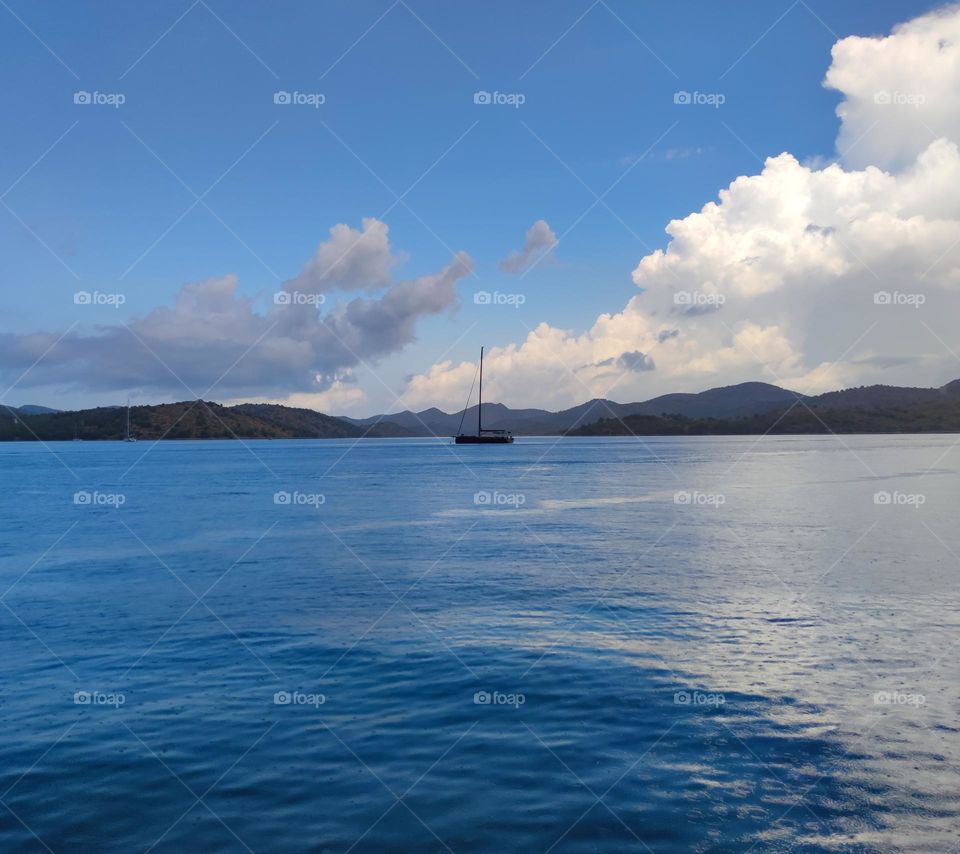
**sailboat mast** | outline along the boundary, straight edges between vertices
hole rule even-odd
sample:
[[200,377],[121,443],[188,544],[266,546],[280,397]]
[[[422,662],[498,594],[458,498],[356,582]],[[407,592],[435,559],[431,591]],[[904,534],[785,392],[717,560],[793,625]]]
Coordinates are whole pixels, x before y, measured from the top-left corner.
[[130,402],[128,397],[127,411],[126,416],[126,438],[130,438]]
[[479,378],[478,403],[478,437],[482,431],[481,417],[482,411],[482,374],[483,352],[483,347],[481,347]]

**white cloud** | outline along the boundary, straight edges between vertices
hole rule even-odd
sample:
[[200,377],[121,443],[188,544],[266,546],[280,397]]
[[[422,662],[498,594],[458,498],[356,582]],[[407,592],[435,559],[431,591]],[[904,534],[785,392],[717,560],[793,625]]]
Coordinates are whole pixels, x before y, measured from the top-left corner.
[[858,168],[870,164],[885,168],[900,168],[912,162],[934,139],[942,136],[960,142],[960,16],[957,5],[950,5],[900,25],[886,38],[850,36],[836,43],[832,51],[833,60],[824,84],[843,93],[844,99],[836,111],[842,122],[837,148],[847,163]]
[[315,254],[296,277],[285,284],[285,290],[311,293],[324,293],[336,291],[375,290],[387,287],[391,283],[392,268],[403,259],[393,255],[388,238],[388,225],[374,218],[363,218],[361,231],[339,223],[330,229],[330,238],[320,244]]
[[[889,38],[846,39],[836,44],[827,82],[844,93],[838,147],[860,140],[845,161],[820,168],[801,164],[788,152],[769,158],[760,174],[739,177],[699,211],[668,223],[669,244],[641,259],[632,276],[640,290],[619,313],[601,315],[588,330],[578,333],[541,324],[521,343],[487,350],[484,396],[513,405],[570,406],[597,395],[632,401],[675,390],[696,391],[706,387],[762,378],[811,393],[856,383],[945,381],[960,373],[960,366],[927,327],[960,321],[960,181],[960,64],[957,60],[960,8],[955,6],[903,25]],[[411,380],[406,402],[458,407],[475,368],[446,362]],[[873,92],[885,88],[924,91],[928,102],[922,110],[874,103]],[[922,294],[924,309],[874,304],[878,291]],[[624,370],[622,354],[642,352],[654,370]],[[875,159],[880,164],[851,168],[853,152]]]
[[[321,245],[315,258],[329,259],[354,236],[369,236],[372,242],[349,264],[350,276],[337,278],[341,290],[378,287],[383,294],[320,304],[294,301],[272,305],[265,313],[257,312],[252,301],[239,294],[237,277],[231,275],[188,284],[179,291],[172,306],[160,306],[132,322],[72,331],[61,338],[57,333],[0,334],[0,371],[14,379],[40,357],[44,357],[19,381],[19,385],[97,390],[138,389],[182,398],[208,394],[229,397],[281,398],[294,393],[328,393],[330,402],[344,399],[344,383],[350,370],[362,362],[375,361],[414,341],[419,320],[457,307],[456,283],[473,267],[470,257],[460,252],[439,272],[396,283],[388,277],[394,258],[387,242],[387,226],[375,220],[365,220],[362,234],[342,225],[331,230],[331,240]],[[320,289],[327,288],[330,280],[322,276],[310,279]],[[285,290],[298,290],[287,282]]]
[[503,272],[514,274],[523,273],[531,267],[552,250],[557,243],[557,238],[546,221],[541,219],[533,223],[526,233],[524,244],[521,250],[516,250],[498,264],[499,269]]

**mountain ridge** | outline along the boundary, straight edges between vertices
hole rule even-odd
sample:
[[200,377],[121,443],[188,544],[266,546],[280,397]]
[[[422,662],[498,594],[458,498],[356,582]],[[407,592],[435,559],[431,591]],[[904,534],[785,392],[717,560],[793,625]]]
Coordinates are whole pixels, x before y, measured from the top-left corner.
[[725,418],[713,416],[696,418],[680,415],[661,415],[633,414],[620,418],[609,418],[568,431],[567,435],[584,436],[615,435],[730,435],[856,433],[960,432],[960,379],[936,388],[906,387],[878,385],[856,387],[810,396],[799,396],[794,404],[751,414]]
[[[623,404],[609,400],[596,398],[557,412],[537,408],[511,409],[500,403],[483,403],[483,424],[485,428],[510,430],[519,435],[558,435],[579,426],[604,417],[617,418],[635,414],[672,414],[696,417],[713,415],[727,417],[752,414],[790,403],[803,396],[798,393],[766,383],[752,381],[734,385],[714,388],[698,393],[670,393],[645,401]],[[463,413],[446,413],[434,407],[419,412],[405,411],[359,418],[339,417],[358,426],[366,427],[385,421],[393,422],[421,436],[454,436],[462,419],[466,432],[472,431],[477,423],[477,405],[473,405]]]
[[[558,412],[539,409],[512,409],[500,403],[483,403],[483,422],[485,428],[510,430],[517,435],[615,435],[734,434],[771,431],[826,432],[835,423],[839,432],[852,430],[906,432],[912,429],[960,430],[960,420],[954,421],[954,403],[960,401],[960,378],[937,388],[876,385],[855,387],[810,396],[759,381],[713,388],[697,393],[673,393],[638,402],[624,404],[597,398]],[[247,403],[228,406],[206,401],[186,401],[130,407],[132,434],[141,439],[239,438],[243,439],[452,437],[460,427],[471,433],[477,424],[477,405],[462,413],[446,413],[437,408],[357,418],[331,416],[313,410],[266,403]],[[126,407],[110,406],[74,411],[62,411],[33,407],[0,407],[0,441],[20,440],[121,439],[125,434]]]
[[[311,410],[272,404],[241,404],[229,407],[210,401],[197,400],[153,405],[130,406],[130,432],[135,438],[147,440],[172,439],[207,439],[362,438],[365,431],[339,419]],[[0,441],[23,440],[62,441],[73,440],[120,440],[126,436],[127,407],[110,406],[81,410],[23,415],[19,410],[0,410]],[[369,432],[369,436],[380,438],[396,435],[385,426]]]

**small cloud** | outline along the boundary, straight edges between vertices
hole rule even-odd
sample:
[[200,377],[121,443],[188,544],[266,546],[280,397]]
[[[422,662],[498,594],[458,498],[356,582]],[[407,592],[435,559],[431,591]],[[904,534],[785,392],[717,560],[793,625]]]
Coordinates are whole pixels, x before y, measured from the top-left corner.
[[[610,368],[615,367],[622,371],[642,372],[655,370],[656,366],[652,358],[640,351],[631,351],[622,353],[619,357],[609,357],[599,361],[583,365],[576,370],[583,370],[593,368]],[[679,334],[679,330],[674,330],[674,334]]]
[[664,330],[659,333],[657,337],[658,343],[663,343],[668,340],[677,337],[680,333],[679,329],[673,328],[675,329]]
[[664,158],[669,161],[675,160],[686,159],[693,157],[698,157],[704,154],[706,149],[699,146],[693,147],[671,148],[666,151]]
[[513,274],[519,274],[529,269],[555,247],[558,241],[556,236],[546,221],[541,219],[537,221],[528,229],[522,250],[511,252],[507,258],[499,262],[498,267],[503,272]]
[[648,152],[644,154],[628,154],[619,158],[618,163],[621,167],[631,167],[642,160],[659,161],[673,161],[702,156],[710,151],[710,148],[701,146],[687,146],[685,147],[676,147],[654,152]]
[[620,369],[625,370],[638,372],[655,370],[656,366],[652,358],[638,350],[639,351],[625,352],[617,359],[617,365]]

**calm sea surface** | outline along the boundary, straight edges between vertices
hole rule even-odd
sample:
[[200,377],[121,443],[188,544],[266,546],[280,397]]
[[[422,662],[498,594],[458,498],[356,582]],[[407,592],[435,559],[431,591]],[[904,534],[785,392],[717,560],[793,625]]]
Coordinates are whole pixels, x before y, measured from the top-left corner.
[[473,447],[423,440],[310,441],[8,444],[0,446],[0,851],[81,851],[544,852],[949,851],[960,844],[960,549],[957,436],[829,437],[521,440],[511,447]]

